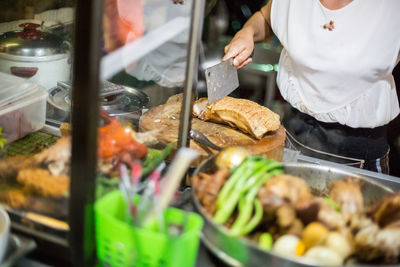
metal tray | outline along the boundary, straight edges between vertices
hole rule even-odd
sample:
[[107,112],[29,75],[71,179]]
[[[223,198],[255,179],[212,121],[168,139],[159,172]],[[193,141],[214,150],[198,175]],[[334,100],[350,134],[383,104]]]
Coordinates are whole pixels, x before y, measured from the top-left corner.
[[[273,253],[267,252],[258,248],[257,244],[248,239],[229,236],[227,229],[221,225],[215,224],[210,216],[206,213],[196,197],[195,190],[192,190],[192,198],[194,210],[203,216],[205,222],[202,233],[202,241],[207,248],[220,259],[226,263],[233,266],[310,266],[309,264],[301,262],[301,259],[296,261],[281,257]],[[298,176],[305,180],[310,187],[317,190],[322,191],[334,180],[342,179],[349,176],[361,178],[364,184],[362,191],[364,198],[364,205],[370,206],[386,194],[393,192],[390,188],[383,185],[372,179],[335,168],[305,163],[283,163],[284,167],[286,173]],[[216,170],[214,162],[215,156],[202,162],[195,171],[193,175],[197,175],[200,172],[212,172]],[[348,266],[364,266],[362,265],[345,265]]]

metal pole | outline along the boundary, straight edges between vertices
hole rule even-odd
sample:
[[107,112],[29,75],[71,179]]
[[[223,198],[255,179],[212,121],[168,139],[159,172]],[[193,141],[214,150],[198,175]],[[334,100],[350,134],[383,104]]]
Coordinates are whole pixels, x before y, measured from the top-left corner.
[[189,132],[191,128],[192,112],[194,99],[196,95],[197,80],[199,47],[201,40],[204,12],[205,4],[205,0],[193,0],[192,5],[191,25],[189,39],[186,68],[186,75],[180,119],[179,135],[178,140],[178,147],[183,147],[188,146],[190,141]]
[[93,207],[95,196],[95,183],[97,167],[97,137],[98,119],[99,73],[101,53],[103,0],[86,0],[77,2],[74,47],[74,61],[72,107],[72,147],[69,216],[70,233],[69,238],[72,255],[72,266],[95,266],[94,214]]

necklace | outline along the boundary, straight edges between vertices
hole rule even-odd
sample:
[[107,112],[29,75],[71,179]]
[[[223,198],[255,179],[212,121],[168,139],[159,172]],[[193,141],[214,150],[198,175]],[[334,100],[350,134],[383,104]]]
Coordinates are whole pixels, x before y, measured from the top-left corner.
[[[327,30],[332,31],[335,29],[335,25],[334,20],[330,19],[329,21],[330,22],[323,25],[322,24],[322,28]],[[320,0],[316,0],[319,1],[319,5],[322,12],[324,16],[326,21],[328,21],[328,19],[326,13],[324,9],[324,7]]]

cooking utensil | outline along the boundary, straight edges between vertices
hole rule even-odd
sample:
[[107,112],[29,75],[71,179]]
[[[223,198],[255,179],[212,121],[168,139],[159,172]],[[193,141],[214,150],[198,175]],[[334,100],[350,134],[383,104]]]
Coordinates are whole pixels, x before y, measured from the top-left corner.
[[238,75],[236,67],[232,65],[231,59],[227,60],[206,69],[205,72],[206,82],[207,86],[208,102],[211,103],[215,102],[228,95],[236,89],[239,85]]
[[218,151],[222,150],[222,148],[216,145],[209,140],[205,135],[198,131],[193,129],[191,129],[190,132],[190,138],[199,143],[207,146],[213,149]]
[[68,47],[63,40],[54,34],[37,30],[40,25],[31,23],[24,23],[19,26],[24,30],[7,32],[0,35],[0,71],[13,74],[13,75],[26,78],[41,85],[47,89],[54,87],[59,80],[70,80],[71,66],[69,56]]
[[[213,219],[206,213],[195,194],[195,190],[192,190],[192,198],[195,210],[203,216],[205,223],[203,230],[202,240],[205,245],[212,253],[225,262],[232,266],[266,266],[270,265],[279,266],[311,266],[308,264],[304,264],[298,261],[294,261],[260,249],[257,244],[248,239],[232,237],[224,226],[214,223]],[[367,207],[372,205],[384,196],[394,191],[372,179],[361,176],[342,170],[330,167],[318,165],[302,163],[283,163],[285,173],[301,177],[313,189],[323,193],[329,186],[332,181],[344,178],[350,176],[360,178],[363,183],[362,191],[364,198],[364,205]],[[213,172],[216,170],[215,161],[215,155],[202,162],[192,175],[196,175],[201,172]]]

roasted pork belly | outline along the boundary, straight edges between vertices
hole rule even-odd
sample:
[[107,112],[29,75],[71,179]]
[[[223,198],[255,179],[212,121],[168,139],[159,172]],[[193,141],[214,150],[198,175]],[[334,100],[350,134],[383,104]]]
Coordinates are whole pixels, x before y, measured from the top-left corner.
[[227,124],[249,134],[257,139],[261,139],[266,133],[278,130],[280,126],[280,116],[269,109],[254,102],[249,100],[230,97],[225,97],[220,100],[209,105],[206,98],[202,98],[195,102],[193,110],[193,114],[200,119],[207,121],[210,121]]

